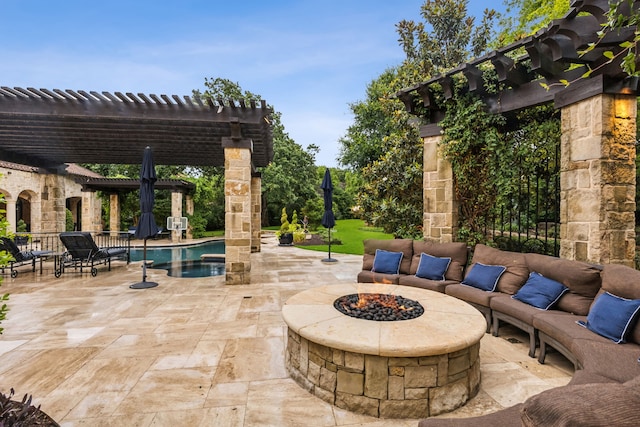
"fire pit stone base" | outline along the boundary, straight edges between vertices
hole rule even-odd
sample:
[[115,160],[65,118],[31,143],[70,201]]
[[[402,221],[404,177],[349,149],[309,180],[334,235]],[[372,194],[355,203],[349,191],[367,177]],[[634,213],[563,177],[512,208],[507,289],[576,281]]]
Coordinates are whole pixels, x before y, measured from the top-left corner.
[[332,405],[354,412],[381,418],[421,418],[451,411],[464,404],[478,392],[480,381],[479,342],[468,348],[451,353],[434,356],[416,357],[383,357],[334,349],[312,342],[289,330],[286,354],[286,363],[290,376],[303,388]]

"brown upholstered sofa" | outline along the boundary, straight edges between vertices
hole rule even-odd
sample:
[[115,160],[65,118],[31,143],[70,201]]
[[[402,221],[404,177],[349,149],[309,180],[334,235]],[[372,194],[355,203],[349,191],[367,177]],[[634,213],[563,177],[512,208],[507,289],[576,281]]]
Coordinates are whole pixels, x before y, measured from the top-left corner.
[[[468,302],[483,312],[493,334],[498,335],[501,322],[507,322],[529,333],[531,358],[538,351],[538,362],[544,363],[547,347],[551,346],[572,361],[576,369],[574,376],[568,385],[551,389],[530,398],[525,402],[489,415],[464,419],[428,418],[420,421],[419,427],[440,426],[484,426],[615,425],[640,425],[640,321],[630,325],[625,343],[618,344],[577,323],[588,321],[599,298],[606,295],[599,303],[600,307],[614,296],[630,300],[640,300],[640,272],[628,267],[617,265],[600,266],[543,255],[503,251],[483,245],[476,245],[471,261],[466,268],[459,253],[458,263],[462,266],[464,280],[449,280],[432,282],[409,277],[418,269],[413,264],[423,250],[438,257],[449,256],[453,259],[454,248],[461,244],[441,244],[406,241],[394,241],[365,241],[365,254],[363,258],[363,270],[358,276],[358,281],[379,281],[417,286],[442,292]],[[569,288],[547,310],[539,309],[513,298],[523,287],[532,273],[538,273]],[[410,249],[412,262],[400,269],[399,274],[393,277],[376,277],[376,273],[371,271],[376,249],[392,251],[403,248],[403,262]],[[475,264],[505,266],[494,291],[482,290],[462,283],[473,269]],[[615,309],[604,315],[615,315]]]

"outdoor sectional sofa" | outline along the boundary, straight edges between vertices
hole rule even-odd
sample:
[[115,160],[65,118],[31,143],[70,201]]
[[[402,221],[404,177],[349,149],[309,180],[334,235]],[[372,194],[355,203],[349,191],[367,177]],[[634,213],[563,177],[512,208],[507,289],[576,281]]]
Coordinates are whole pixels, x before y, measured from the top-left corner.
[[[500,250],[479,244],[475,247],[469,264],[462,258],[467,248],[458,243],[432,243],[402,239],[388,240],[366,240],[362,271],[358,276],[358,282],[380,282],[401,284],[439,291],[468,302],[483,313],[487,322],[487,330],[498,336],[501,321],[511,324],[529,333],[529,355],[533,358],[538,351],[538,361],[543,364],[549,345],[571,360],[576,369],[569,385],[548,390],[530,398],[523,403],[488,415],[463,419],[427,418],[420,421],[419,427],[470,426],[487,426],[612,425],[640,425],[640,322],[636,322],[640,308],[640,271],[621,265],[596,265],[537,254],[525,254]],[[416,277],[423,252],[432,257],[451,257],[444,280],[432,280]],[[389,252],[403,252],[398,274],[375,272],[377,249]],[[469,285],[480,271],[493,270],[504,267],[493,283],[496,289],[488,290]],[[542,310],[513,297],[540,305],[539,294],[543,294]],[[547,285],[562,289],[548,296]],[[623,342],[613,342],[617,333]]]

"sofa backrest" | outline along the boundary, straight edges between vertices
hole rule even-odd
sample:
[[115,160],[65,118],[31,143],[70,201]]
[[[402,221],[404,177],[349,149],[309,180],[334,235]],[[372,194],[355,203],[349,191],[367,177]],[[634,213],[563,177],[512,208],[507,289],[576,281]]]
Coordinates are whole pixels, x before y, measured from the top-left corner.
[[512,295],[516,293],[528,278],[529,273],[524,254],[516,252],[505,251],[490,247],[483,244],[476,244],[471,264],[467,270],[467,275],[475,263],[481,263],[487,265],[500,265],[506,267],[506,271],[502,275],[499,280],[497,286],[497,291]]
[[464,269],[468,261],[468,249],[466,244],[462,242],[436,243],[427,241],[413,240],[413,256],[410,269],[410,274],[415,275],[417,271],[422,253],[437,257],[447,257],[451,258],[451,262],[445,274],[445,280],[462,281]]
[[364,241],[363,270],[372,270],[376,249],[380,249],[393,252],[402,252],[403,256],[401,262],[399,272],[401,274],[410,274],[410,270],[413,252],[413,240],[409,239],[390,239],[386,240],[380,239],[366,239]]
[[[607,292],[620,297],[628,299],[640,299],[640,271],[634,269],[623,265],[613,264],[608,264],[603,266],[602,275],[602,287],[599,293]],[[640,344],[640,321],[637,321],[634,328],[628,336],[628,341]]]
[[579,315],[587,315],[590,307],[596,295],[600,289],[602,281],[600,273],[603,267],[583,262],[563,259],[551,256],[532,253],[526,253],[525,258],[530,272],[536,272],[541,274],[546,277],[561,283],[569,288],[569,292],[562,296],[555,307],[556,309]]

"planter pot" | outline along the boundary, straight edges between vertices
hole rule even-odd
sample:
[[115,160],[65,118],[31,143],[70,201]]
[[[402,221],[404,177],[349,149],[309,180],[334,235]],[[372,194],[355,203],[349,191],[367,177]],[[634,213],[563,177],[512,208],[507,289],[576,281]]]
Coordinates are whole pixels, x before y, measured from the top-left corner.
[[280,246],[289,246],[293,245],[293,233],[284,233],[279,237],[279,242]]

